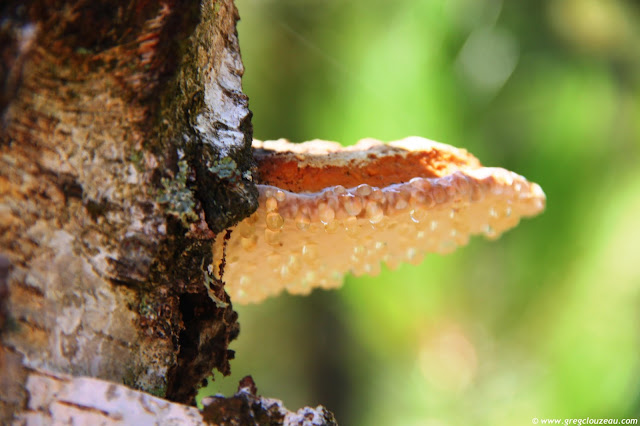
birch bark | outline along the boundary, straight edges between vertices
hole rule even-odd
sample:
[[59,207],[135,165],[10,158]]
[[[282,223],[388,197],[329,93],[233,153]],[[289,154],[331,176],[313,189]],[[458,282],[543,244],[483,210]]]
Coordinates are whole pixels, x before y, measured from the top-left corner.
[[34,421],[41,414],[46,421],[65,421],[86,415],[121,421],[110,417],[109,400],[128,404],[132,414],[148,403],[193,419],[200,415],[195,409],[170,402],[193,405],[197,388],[214,368],[227,375],[233,352],[227,347],[239,332],[237,317],[220,281],[213,290],[224,303],[214,304],[207,295],[202,267],[211,261],[211,246],[216,234],[250,214],[257,206],[257,193],[251,179],[251,114],[240,84],[243,72],[235,24],[239,16],[232,0],[178,1],[8,0],[0,9],[0,233],[0,423]]

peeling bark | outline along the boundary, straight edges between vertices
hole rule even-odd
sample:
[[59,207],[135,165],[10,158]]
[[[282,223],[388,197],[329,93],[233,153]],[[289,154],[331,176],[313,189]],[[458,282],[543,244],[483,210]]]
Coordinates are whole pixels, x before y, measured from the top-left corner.
[[[25,368],[40,368],[125,382],[137,388],[162,393],[166,387],[168,367],[174,365],[179,347],[177,336],[182,326],[177,320],[168,326],[172,333],[162,338],[149,338],[140,314],[144,291],[158,286],[150,280],[152,265],[160,247],[170,242],[166,214],[154,198],[154,176],[165,168],[163,158],[145,148],[154,137],[152,119],[158,108],[149,101],[160,92],[159,84],[169,71],[158,48],[170,23],[166,8],[142,6],[138,4],[111,9],[105,3],[67,2],[57,6],[46,2],[15,3],[4,6],[11,25],[3,38],[10,38],[18,57],[10,61],[3,85],[8,101],[2,115],[0,170],[0,247],[10,264],[6,305],[7,323],[2,331],[2,343]],[[16,407],[2,395],[3,411],[9,413],[24,406],[24,397]],[[178,297],[173,290],[165,292],[166,303],[177,303]]]
[[27,406],[16,418],[17,423],[30,424],[67,424],[73,420],[73,424],[102,425],[129,424],[133,425],[156,424],[204,425],[202,416],[197,408],[169,402],[166,400],[110,382],[88,377],[76,377],[39,371],[29,372],[25,386],[30,395]]
[[[213,291],[225,300],[217,305],[207,296],[203,266],[211,262],[211,247],[217,233],[250,214],[257,206],[257,192],[251,180],[251,115],[241,87],[242,66],[235,27],[238,16],[232,0],[179,1],[9,0],[0,7],[0,280],[0,423],[74,420],[129,421],[134,415],[179,419],[196,424],[203,422],[197,410],[148,395],[192,405],[198,387],[214,368],[227,375],[232,354],[227,345],[240,332],[236,315],[220,281]],[[115,400],[122,402],[117,415],[110,408]]]
[[247,387],[241,387],[236,395],[230,398],[212,397],[202,413],[195,408],[175,403],[110,382],[88,377],[75,377],[36,370],[29,373],[25,386],[30,395],[27,407],[15,418],[18,424],[55,424],[116,425],[145,425],[149,424],[172,425],[199,425],[212,424],[223,425],[252,424],[267,425],[307,426],[336,425],[333,415],[322,407],[301,409],[296,412],[291,412],[284,407],[281,401],[259,397]]

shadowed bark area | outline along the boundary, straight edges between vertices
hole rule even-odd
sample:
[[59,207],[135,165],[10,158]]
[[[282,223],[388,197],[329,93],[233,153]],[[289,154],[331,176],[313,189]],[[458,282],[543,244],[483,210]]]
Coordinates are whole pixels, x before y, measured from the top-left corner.
[[198,386],[214,368],[227,375],[233,352],[226,348],[239,332],[238,319],[220,282],[214,282],[222,303],[215,303],[207,296],[203,266],[211,262],[211,245],[217,233],[251,213],[257,206],[255,186],[251,183],[251,125],[246,96],[241,91],[242,66],[235,27],[238,16],[232,0],[179,1],[9,0],[0,7],[0,327],[0,423],[39,410],[33,393],[42,389],[27,385],[50,375],[86,376],[119,383],[180,403],[193,404]]

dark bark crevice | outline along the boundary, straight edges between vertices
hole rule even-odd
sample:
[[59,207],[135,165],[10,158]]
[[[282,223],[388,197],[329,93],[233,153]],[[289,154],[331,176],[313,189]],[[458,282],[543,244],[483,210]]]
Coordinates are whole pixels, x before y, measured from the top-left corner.
[[[181,403],[194,404],[197,389],[213,369],[229,375],[233,353],[227,346],[239,333],[238,318],[220,280],[214,280],[210,291],[223,301],[214,302],[208,295],[204,269],[211,262],[213,241],[220,232],[255,211],[258,193],[252,181],[251,116],[240,82],[243,71],[235,26],[238,15],[232,0],[181,1],[8,0],[0,8],[0,268],[0,423],[33,415],[45,423],[55,420],[49,406],[25,409],[33,397],[74,410],[79,408],[72,399],[61,401],[46,389],[77,389],[88,376],[97,389],[104,389],[107,380]],[[111,382],[123,398],[134,394]],[[92,395],[94,403],[114,395]]]

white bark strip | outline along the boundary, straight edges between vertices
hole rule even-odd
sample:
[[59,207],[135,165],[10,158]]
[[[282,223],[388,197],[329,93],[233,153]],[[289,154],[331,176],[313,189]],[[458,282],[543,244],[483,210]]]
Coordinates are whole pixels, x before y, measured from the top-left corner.
[[18,416],[15,425],[42,425],[46,424],[61,425],[69,424],[78,425],[200,425],[205,424],[200,413],[196,408],[175,403],[107,381],[88,377],[73,377],[68,375],[37,370],[29,374],[26,384],[28,399],[27,409]]

